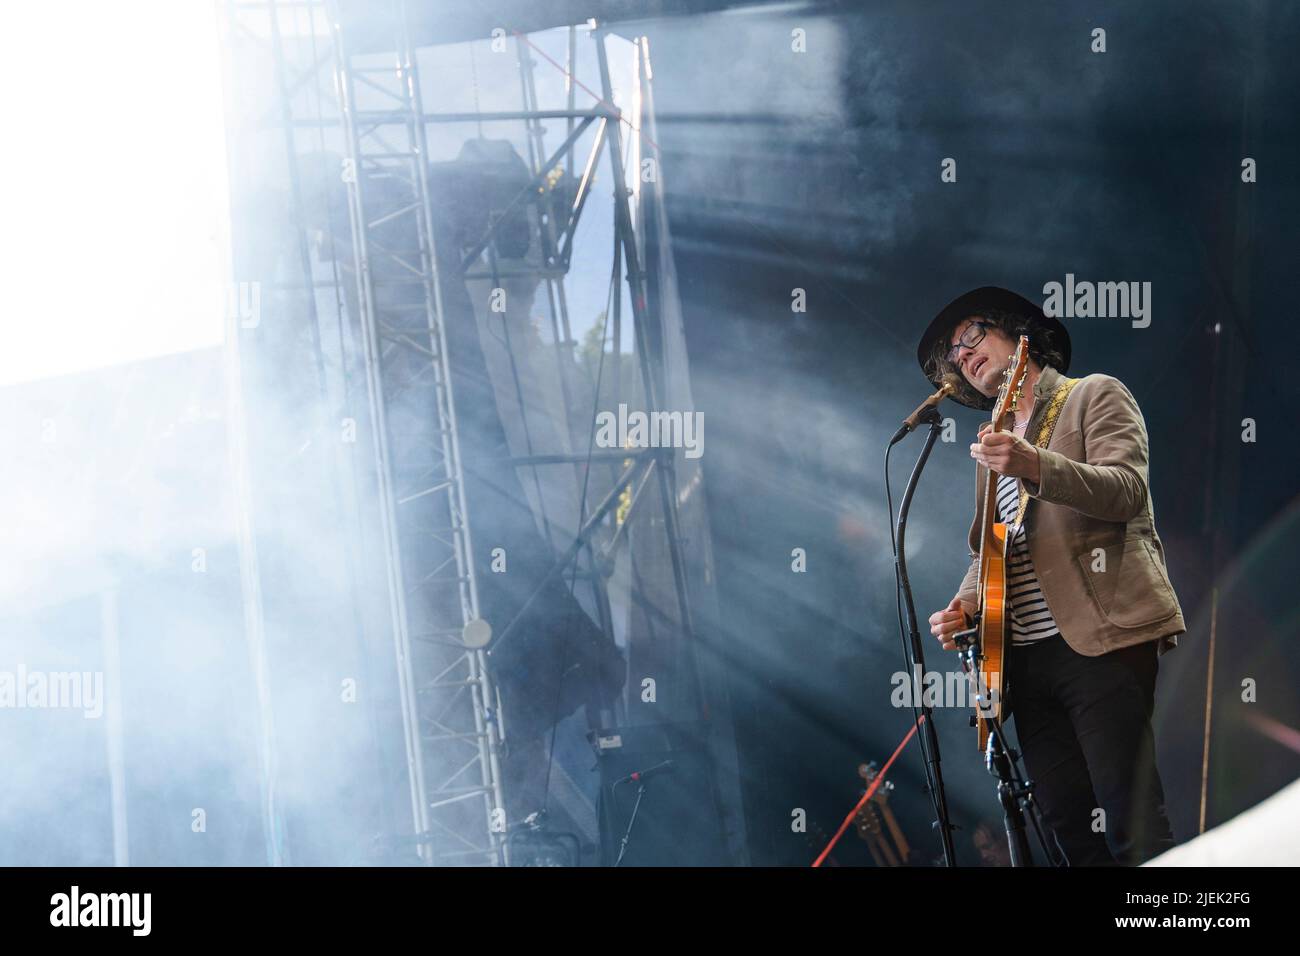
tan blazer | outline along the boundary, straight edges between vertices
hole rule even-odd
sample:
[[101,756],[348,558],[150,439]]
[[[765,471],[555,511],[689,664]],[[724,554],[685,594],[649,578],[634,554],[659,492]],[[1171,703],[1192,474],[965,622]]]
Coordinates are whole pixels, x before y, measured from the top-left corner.
[[[1047,604],[1065,641],[1079,654],[1091,656],[1161,638],[1160,654],[1173,647],[1186,626],[1168,575],[1163,549],[1156,531],[1148,479],[1148,441],[1143,417],[1132,395],[1118,379],[1096,373],[1082,378],[1064,403],[1047,449],[1040,449],[1040,485],[1021,481],[1030,494],[1025,516],[1030,555]],[[978,604],[979,536],[981,523],[979,489],[986,469],[977,464],[977,506],[968,541],[973,561],[956,596],[971,615]],[[1034,387],[1035,409],[1025,433],[1033,435],[1061,376],[1051,367],[1045,367]]]

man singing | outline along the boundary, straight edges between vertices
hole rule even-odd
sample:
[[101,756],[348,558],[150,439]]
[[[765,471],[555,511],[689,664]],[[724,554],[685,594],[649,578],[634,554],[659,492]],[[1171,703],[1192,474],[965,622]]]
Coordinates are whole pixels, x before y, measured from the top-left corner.
[[[1003,716],[1011,715],[1035,797],[1071,866],[1137,864],[1173,846],[1155,759],[1151,724],[1158,659],[1186,628],[1167,574],[1148,484],[1148,442],[1143,417],[1130,391],[1115,378],[1099,373],[1069,380],[1070,342],[1064,326],[1025,298],[1002,288],[982,287],[953,300],[930,324],[917,349],[922,368],[934,385],[955,371],[962,380],[954,399],[970,407],[991,410],[1021,334],[1029,337],[1030,364],[1011,431],[991,432],[986,423],[969,451],[976,464],[978,490],[988,469],[997,476],[997,520],[1008,524],[1007,585],[1008,648],[1003,687]],[[971,626],[979,601],[978,589],[981,504],[979,498],[968,538],[973,562],[949,607],[929,616],[931,631],[947,650],[956,648],[952,635]]]

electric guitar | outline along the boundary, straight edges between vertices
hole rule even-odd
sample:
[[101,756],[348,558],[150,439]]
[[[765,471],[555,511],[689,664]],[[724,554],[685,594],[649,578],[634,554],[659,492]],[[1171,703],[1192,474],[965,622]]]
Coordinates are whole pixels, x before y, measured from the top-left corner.
[[[969,676],[976,684],[978,698],[974,720],[979,750],[983,753],[993,724],[1001,721],[1004,666],[1007,636],[1007,525],[997,520],[997,475],[985,468],[981,489],[982,507],[978,587],[979,603],[974,626],[968,633],[978,636],[967,657],[974,659]],[[992,417],[992,431],[1006,431],[1006,418],[1017,408],[1028,367],[1028,336],[1021,336],[999,391]]]

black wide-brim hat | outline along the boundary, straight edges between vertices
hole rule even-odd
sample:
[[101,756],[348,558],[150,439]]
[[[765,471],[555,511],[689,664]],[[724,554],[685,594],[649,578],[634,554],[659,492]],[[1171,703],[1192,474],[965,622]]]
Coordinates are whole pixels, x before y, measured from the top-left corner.
[[[1058,319],[1046,315],[1040,306],[1013,291],[1001,287],[984,286],[965,293],[955,299],[942,309],[931,322],[920,339],[917,350],[917,357],[923,371],[936,387],[940,387],[940,376],[931,377],[925,366],[937,340],[950,337],[953,330],[960,322],[971,316],[994,310],[1020,315],[1039,325],[1050,334],[1054,346],[1062,358],[1057,371],[1063,374],[1068,371],[1071,355],[1071,345],[1068,331]],[[968,384],[951,397],[959,403],[973,408],[991,408],[993,403],[986,400],[982,405],[967,399],[976,394]]]

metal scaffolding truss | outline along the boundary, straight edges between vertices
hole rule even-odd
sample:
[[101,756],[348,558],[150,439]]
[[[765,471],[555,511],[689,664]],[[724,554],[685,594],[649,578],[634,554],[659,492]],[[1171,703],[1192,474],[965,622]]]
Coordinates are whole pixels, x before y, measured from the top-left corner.
[[[620,341],[620,273],[625,267],[642,395],[649,411],[657,409],[662,386],[649,331],[647,280],[625,181],[620,112],[614,107],[603,29],[594,32],[603,99],[590,109],[576,109],[571,81],[566,110],[540,110],[524,37],[516,37],[523,109],[515,112],[426,113],[405,0],[379,4],[393,33],[384,53],[352,52],[338,0],[224,0],[231,36],[258,46],[271,60],[277,99],[254,124],[283,131],[296,233],[318,365],[326,376],[314,299],[317,289],[332,285],[340,303],[345,290],[364,366],[383,567],[404,736],[405,769],[415,846],[426,863],[496,865],[508,862],[501,760],[505,726],[487,652],[515,633],[518,616],[493,634],[481,619],[444,306],[427,134],[430,123],[511,120],[526,123],[528,181],[505,211],[547,197],[561,169],[572,178],[572,195],[537,217],[542,255],[524,270],[545,283],[557,359],[572,346],[563,281],[573,253],[574,233],[607,146],[615,199],[613,329]],[[651,482],[657,487],[677,612],[686,648],[686,674],[696,708],[707,707],[694,656],[692,617],[679,534],[671,454],[554,454],[530,453],[501,461],[501,467],[533,470],[598,462],[618,476],[602,487],[602,504],[580,507],[575,538],[557,559],[550,578],[567,568],[592,586],[592,602],[602,630],[614,632],[605,580],[628,515],[614,515],[620,498],[635,505]],[[324,149],[326,129],[343,162],[351,258],[334,271],[333,281],[317,279],[303,199],[302,155]],[[504,214],[491,221],[478,241],[441,255],[458,255],[464,279],[503,277],[495,249]],[[565,137],[553,150],[544,148],[543,119],[565,119]],[[594,139],[579,175],[573,147],[589,129]],[[347,414],[349,395],[321,388],[329,407]],[[319,106],[314,116],[292,108],[310,90]],[[566,411],[571,403],[563,368],[559,377]],[[569,58],[574,63],[576,30],[569,29]],[[485,250],[491,269],[474,268]],[[329,242],[339,224],[326,224]]]
[[[395,63],[372,67],[373,57],[353,58],[333,10],[335,64],[346,136],[348,197],[379,484],[382,529],[387,552],[392,621],[406,723],[408,761],[416,834],[429,837],[420,852],[436,862],[492,863],[500,861],[505,827],[500,777],[498,708],[480,642],[473,638],[480,618],[443,307],[428,178],[428,148],[417,66],[403,7],[394,39]],[[363,85],[389,103],[386,109],[362,108],[357,89]],[[426,414],[391,414],[395,392],[408,407]],[[415,249],[394,244],[414,232]]]
[[[334,129],[330,145],[342,147],[352,250],[351,274],[355,282],[356,324],[364,363],[381,546],[404,735],[405,767],[415,845],[426,863],[497,864],[504,862],[504,820],[499,761],[500,730],[496,699],[474,626],[479,614],[438,275],[427,176],[427,150],[414,51],[404,28],[393,39],[396,52],[383,67],[349,54],[332,2],[280,3],[227,2],[230,38],[257,46],[270,59],[278,99],[252,125],[283,130],[298,239],[319,365],[320,341],[314,306],[315,279],[303,209],[300,160],[315,144],[298,140],[325,125]],[[385,110],[356,109],[357,91],[360,86],[387,98]],[[292,104],[310,90],[323,108],[315,117],[295,113]],[[310,38],[310,56],[294,58],[286,48],[293,39],[301,51],[305,32]]]

